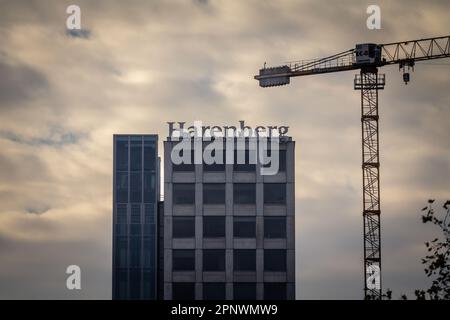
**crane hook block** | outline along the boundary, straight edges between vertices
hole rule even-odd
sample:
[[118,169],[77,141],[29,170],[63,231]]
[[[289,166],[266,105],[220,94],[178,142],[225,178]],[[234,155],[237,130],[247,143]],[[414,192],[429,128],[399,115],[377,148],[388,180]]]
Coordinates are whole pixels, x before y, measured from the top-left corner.
[[404,74],[403,72],[403,79],[405,83],[406,86],[407,84],[410,80],[410,76],[409,72],[405,72]]

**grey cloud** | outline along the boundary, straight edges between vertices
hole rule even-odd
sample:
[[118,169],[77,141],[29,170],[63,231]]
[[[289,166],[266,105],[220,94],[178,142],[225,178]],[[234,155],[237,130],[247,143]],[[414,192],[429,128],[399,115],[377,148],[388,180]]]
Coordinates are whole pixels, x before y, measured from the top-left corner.
[[38,94],[42,94],[48,87],[48,83],[45,75],[32,67],[25,65],[16,65],[7,63],[3,61],[0,61],[0,106],[4,108],[14,103],[16,108],[18,106],[23,102],[33,98]]
[[0,131],[0,138],[6,139],[17,143],[36,146],[43,145],[58,147],[78,143],[83,135],[81,134],[70,132],[65,132],[60,128],[56,127],[52,127],[49,134],[45,137],[25,137],[19,134],[9,131]]
[[206,5],[210,2],[207,0],[194,0],[194,2],[202,5]]
[[25,210],[27,213],[32,214],[40,215],[45,213],[46,212],[51,209],[50,207],[43,205],[45,206],[39,205],[34,205],[32,206],[28,206]]
[[67,28],[66,33],[69,37],[85,39],[89,39],[91,36],[91,31],[86,29],[68,29]]

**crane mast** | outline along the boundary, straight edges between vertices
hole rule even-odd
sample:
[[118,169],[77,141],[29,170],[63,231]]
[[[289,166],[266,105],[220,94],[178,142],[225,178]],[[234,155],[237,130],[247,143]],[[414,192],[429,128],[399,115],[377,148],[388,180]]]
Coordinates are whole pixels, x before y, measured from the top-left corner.
[[382,299],[381,271],[380,182],[379,135],[378,91],[384,89],[385,83],[385,75],[377,73],[380,67],[397,64],[403,72],[403,79],[406,85],[410,79],[409,71],[413,70],[416,62],[450,57],[450,36],[446,36],[383,44],[357,44],[355,48],[324,58],[309,60],[292,61],[282,66],[260,69],[259,74],[254,77],[261,87],[271,87],[289,84],[292,77],[312,75],[353,70],[359,70],[354,79],[354,89],[360,91],[361,101],[362,157],[363,205],[363,212],[364,280],[364,293],[365,299]]

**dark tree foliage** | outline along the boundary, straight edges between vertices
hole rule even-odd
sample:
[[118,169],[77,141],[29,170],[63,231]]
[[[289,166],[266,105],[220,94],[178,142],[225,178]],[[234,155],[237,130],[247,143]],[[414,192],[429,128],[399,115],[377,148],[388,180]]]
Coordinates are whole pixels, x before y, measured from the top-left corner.
[[[424,271],[428,277],[432,279],[430,288],[423,290],[415,290],[415,296],[417,300],[450,300],[450,211],[450,200],[447,200],[443,207],[445,211],[443,220],[436,215],[432,205],[434,200],[430,199],[427,206],[421,210],[427,212],[421,216],[424,224],[430,223],[438,227],[443,232],[443,237],[436,238],[429,242],[425,242],[428,254],[421,260],[425,267]],[[389,288],[382,298],[392,300],[392,292]],[[407,295],[401,295],[402,301],[407,299]]]
[[433,279],[431,287],[426,290],[416,290],[415,292],[416,298],[420,300],[429,299],[436,300],[443,299],[450,300],[450,221],[449,217],[450,207],[450,201],[447,201],[443,206],[446,211],[445,218],[441,219],[437,217],[432,206],[433,200],[429,200],[429,205],[421,210],[428,212],[422,216],[422,223],[432,223],[441,229],[443,233],[443,239],[436,238],[430,242],[425,243],[428,253],[422,260],[422,262],[425,266],[424,270],[427,276]]

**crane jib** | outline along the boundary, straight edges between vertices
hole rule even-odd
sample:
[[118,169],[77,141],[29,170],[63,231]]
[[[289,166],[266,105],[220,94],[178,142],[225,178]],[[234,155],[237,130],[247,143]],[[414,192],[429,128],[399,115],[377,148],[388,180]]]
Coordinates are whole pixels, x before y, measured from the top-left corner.
[[416,61],[422,61],[446,58],[450,57],[450,36],[437,37],[407,41],[383,44],[365,43],[356,45],[355,48],[323,58],[312,60],[294,61],[282,66],[260,69],[259,74],[254,77],[259,83],[261,87],[268,87],[289,84],[291,77],[311,75],[377,67],[396,64],[404,71],[404,79],[409,79],[409,75],[405,76],[409,69],[413,67]]

